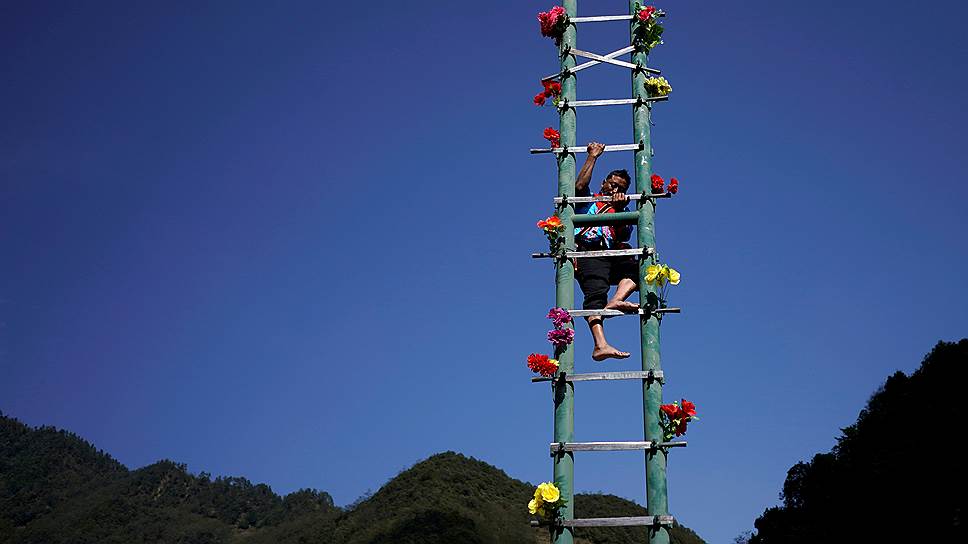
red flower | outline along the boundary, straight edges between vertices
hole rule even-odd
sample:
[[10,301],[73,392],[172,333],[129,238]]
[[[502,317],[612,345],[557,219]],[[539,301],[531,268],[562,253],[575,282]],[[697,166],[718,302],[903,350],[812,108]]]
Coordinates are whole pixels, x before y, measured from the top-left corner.
[[663,191],[664,184],[664,180],[658,174],[653,174],[651,177],[651,185],[653,193],[659,193]]
[[539,12],[537,16],[540,24],[541,32],[542,36],[551,37],[558,37],[561,33],[560,23],[562,19],[567,17],[564,7],[556,6],[547,12]]
[[681,413],[690,418],[696,415],[696,411],[694,403],[683,399],[681,401]]
[[533,100],[535,105],[539,106],[543,106],[545,103],[545,96],[547,96],[543,93],[538,93],[534,98]]
[[675,436],[681,436],[685,434],[687,430],[688,419],[684,417],[678,420],[679,422],[675,429]]
[[670,420],[675,419],[676,415],[678,412],[678,407],[674,404],[660,405],[660,410],[668,416]]
[[561,92],[561,83],[554,81],[543,81],[542,84],[544,88],[544,93],[543,93],[545,97],[560,96]]
[[552,148],[556,148],[560,147],[560,133],[556,130],[548,126],[544,131],[543,137],[548,140],[551,144]]
[[546,377],[552,377],[558,368],[558,363],[555,359],[550,359],[548,355],[538,354],[530,354],[527,360],[529,369],[530,369],[534,372]]
[[657,10],[654,6],[648,6],[639,11],[638,16],[640,22],[648,22],[653,16]]
[[679,182],[678,182],[677,178],[671,178],[670,183],[667,191],[673,194],[676,194],[678,191]]

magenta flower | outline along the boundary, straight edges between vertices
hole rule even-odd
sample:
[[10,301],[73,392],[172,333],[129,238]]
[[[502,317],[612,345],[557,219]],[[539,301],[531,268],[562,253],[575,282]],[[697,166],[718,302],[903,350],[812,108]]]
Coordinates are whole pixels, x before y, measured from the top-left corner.
[[560,308],[553,308],[549,310],[547,318],[552,320],[556,329],[560,329],[563,324],[573,322],[570,314],[567,310]]
[[562,348],[572,343],[574,339],[575,331],[572,329],[555,329],[548,332],[547,335],[548,340],[557,348]]

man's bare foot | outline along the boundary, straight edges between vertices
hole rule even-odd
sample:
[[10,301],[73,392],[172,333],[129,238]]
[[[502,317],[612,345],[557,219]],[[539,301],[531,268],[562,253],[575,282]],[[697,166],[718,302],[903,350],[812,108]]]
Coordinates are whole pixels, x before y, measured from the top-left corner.
[[592,354],[592,359],[595,361],[600,362],[610,358],[622,359],[630,357],[630,353],[621,351],[606,343],[603,347],[595,347]]
[[629,313],[637,312],[639,309],[639,305],[633,302],[621,300],[614,300],[609,302],[605,305],[605,309],[611,309],[618,310]]

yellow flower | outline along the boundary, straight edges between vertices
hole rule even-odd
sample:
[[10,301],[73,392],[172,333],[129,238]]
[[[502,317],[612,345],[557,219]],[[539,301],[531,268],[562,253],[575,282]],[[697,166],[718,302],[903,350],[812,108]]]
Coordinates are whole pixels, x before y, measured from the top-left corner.
[[647,267],[646,282],[649,283],[654,283],[661,273],[662,267],[658,265],[650,265]]
[[534,496],[535,500],[537,500],[539,505],[539,507],[542,501],[541,495],[542,495],[541,491],[542,491],[541,485],[540,484],[536,490],[535,489]]
[[533,515],[538,513],[539,509],[541,509],[541,505],[538,501],[538,499],[533,499],[529,502],[528,507],[529,513]]
[[671,93],[672,88],[668,81],[663,77],[654,77],[647,79],[646,84],[647,88],[653,96],[665,96]]
[[542,484],[544,487],[541,491],[541,497],[543,501],[549,503],[553,503],[557,502],[560,498],[560,491],[554,484],[549,482],[550,483]]
[[669,283],[673,285],[678,285],[680,282],[681,276],[679,272],[674,269],[670,268],[668,273],[669,279]]

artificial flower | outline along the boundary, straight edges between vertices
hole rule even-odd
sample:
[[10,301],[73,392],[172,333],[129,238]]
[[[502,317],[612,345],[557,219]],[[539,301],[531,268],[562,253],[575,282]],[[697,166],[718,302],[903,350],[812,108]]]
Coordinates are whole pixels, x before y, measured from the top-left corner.
[[544,93],[538,93],[538,94],[534,96],[533,101],[535,105],[539,106],[543,106],[545,103],[545,98],[546,98]]
[[539,485],[538,488],[540,491],[542,501],[546,503],[556,503],[560,498],[560,491],[553,483],[547,482]]
[[637,23],[634,28],[634,34],[633,38],[635,45],[644,49],[646,53],[658,45],[663,43],[661,37],[664,31],[664,27],[659,21],[659,12],[652,6],[643,6],[637,2],[634,7],[637,17]]
[[641,9],[638,14],[639,21],[644,23],[647,22],[656,14],[657,10],[654,6],[648,6]]
[[544,138],[548,140],[553,148],[560,148],[560,133],[556,130],[551,127],[545,129],[543,134]]
[[547,12],[539,12],[537,16],[540,26],[542,36],[558,39],[562,36],[567,25],[568,17],[564,8],[560,6],[556,6]]
[[652,283],[656,281],[660,277],[662,270],[662,265],[649,265],[647,268],[646,279],[645,277],[647,283]]
[[544,96],[549,97],[557,97],[561,95],[562,89],[561,85],[559,82],[551,80],[552,81],[543,81],[542,83],[544,87]]
[[549,310],[547,317],[553,321],[555,328],[561,328],[563,324],[572,322],[571,314],[567,310],[560,308],[553,308]]
[[687,430],[688,423],[694,420],[698,420],[694,403],[690,402],[685,399],[681,399],[681,403],[674,403],[660,406],[660,425],[663,429],[663,438],[666,442],[670,440],[675,436],[681,436],[685,434]]
[[667,96],[672,92],[672,88],[668,81],[663,77],[651,77],[646,80],[645,86],[651,96]]
[[533,499],[529,502],[528,507],[529,513],[533,515],[537,514],[541,506],[537,499]]
[[668,188],[668,192],[674,194],[676,194],[678,191],[679,182],[677,178],[671,178]]
[[559,362],[554,359],[550,359],[549,356],[542,354],[530,354],[527,360],[529,369],[538,374],[545,377],[550,377],[554,375],[559,366]]
[[574,329],[568,328],[563,329],[556,329],[552,330],[547,333],[547,338],[555,347],[560,349],[565,347],[573,342],[575,333]]
[[652,193],[659,193],[663,192],[664,185],[664,181],[662,177],[656,174],[652,174],[650,179],[651,183]]
[[535,490],[533,497],[528,504],[528,509],[529,513],[547,519],[553,518],[558,515],[558,511],[565,503],[564,499],[561,497],[560,490],[551,482],[540,483]]
[[679,272],[671,268],[667,268],[667,275],[670,285],[678,285],[680,282],[681,276]]
[[537,226],[545,230],[546,232],[560,230],[564,226],[559,216],[553,215],[544,220],[537,221]]

